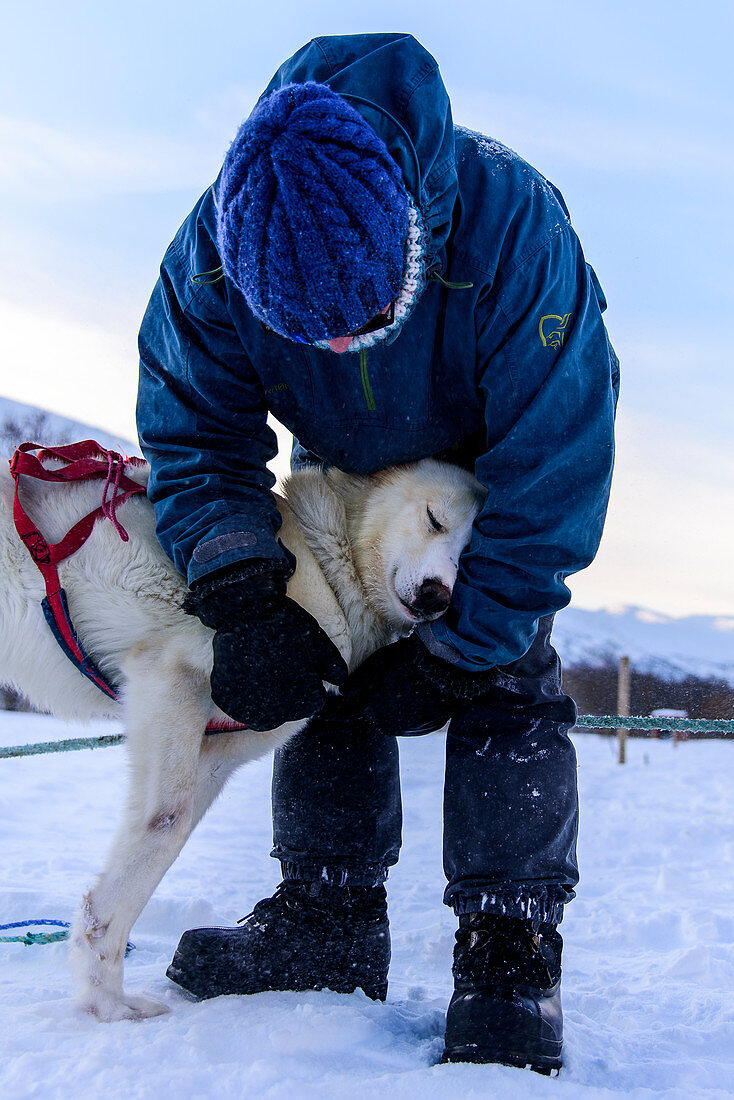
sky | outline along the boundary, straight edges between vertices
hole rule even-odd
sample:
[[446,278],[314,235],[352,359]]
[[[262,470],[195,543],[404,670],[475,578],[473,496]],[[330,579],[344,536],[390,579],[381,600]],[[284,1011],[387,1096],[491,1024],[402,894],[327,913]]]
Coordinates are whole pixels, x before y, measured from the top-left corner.
[[509,144],[561,188],[589,261],[595,266],[609,302],[606,322],[623,365],[616,474],[604,542],[594,565],[570,582],[577,606],[592,608],[637,604],[669,614],[734,614],[734,467],[732,325],[734,318],[734,91],[730,57],[734,9],[729,3],[621,0],[612,3],[467,0],[463,2],[366,3],[277,0],[265,4],[152,0],[110,5],[40,1],[6,10],[0,71],[0,327],[3,337],[0,393],[135,438],[136,334],[162,256],[180,222],[215,176],[235,131],[280,62],[315,35],[391,30],[412,32],[438,58],[456,120]]

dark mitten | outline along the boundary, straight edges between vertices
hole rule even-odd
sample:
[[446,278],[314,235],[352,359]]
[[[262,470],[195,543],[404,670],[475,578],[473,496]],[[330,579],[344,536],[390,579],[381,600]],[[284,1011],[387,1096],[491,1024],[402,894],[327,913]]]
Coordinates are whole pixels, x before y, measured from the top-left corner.
[[273,729],[286,722],[308,718],[322,708],[327,696],[323,682],[339,685],[347,678],[347,668],[337,649],[312,616],[286,595],[286,570],[271,562],[254,561],[203,579],[193,588],[184,605],[187,612],[197,615],[205,625],[216,631],[213,642],[214,662],[211,678],[211,698],[227,715],[257,731]]
[[362,719],[384,734],[407,735],[425,734],[440,729],[456,712],[462,704],[480,696],[490,689],[494,680],[494,670],[483,672],[469,672],[436,657],[428,651],[414,634],[375,652],[350,676],[339,697],[329,700],[321,719],[340,721]]

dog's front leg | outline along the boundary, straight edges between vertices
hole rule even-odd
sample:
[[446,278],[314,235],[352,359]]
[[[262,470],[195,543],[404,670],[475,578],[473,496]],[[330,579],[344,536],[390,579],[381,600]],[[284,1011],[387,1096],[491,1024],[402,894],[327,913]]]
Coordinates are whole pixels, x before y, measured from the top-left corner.
[[84,898],[72,930],[72,966],[77,979],[80,1007],[100,1020],[141,1019],[168,1011],[163,1005],[148,998],[128,994],[123,987],[124,952],[131,928],[164,874],[180,852],[199,814],[193,802],[202,737],[211,705],[207,683],[198,670],[170,667],[172,661],[146,653],[138,664],[140,675],[136,675],[136,661],[129,667],[127,739],[131,765],[130,786],[126,812],[98,881]]

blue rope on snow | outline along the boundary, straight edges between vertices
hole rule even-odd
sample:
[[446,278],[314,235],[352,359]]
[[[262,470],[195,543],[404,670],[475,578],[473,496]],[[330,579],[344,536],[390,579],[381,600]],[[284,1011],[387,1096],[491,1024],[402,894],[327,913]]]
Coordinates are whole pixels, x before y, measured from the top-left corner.
[[[46,926],[54,926],[61,927],[64,931],[52,933],[37,933],[27,932],[21,936],[0,936],[0,943],[20,942],[26,945],[44,944],[66,940],[69,935],[70,922],[51,919],[40,919],[36,920],[27,920],[0,924],[0,931],[20,928]],[[136,948],[134,944],[128,941],[125,953],[127,955]]]

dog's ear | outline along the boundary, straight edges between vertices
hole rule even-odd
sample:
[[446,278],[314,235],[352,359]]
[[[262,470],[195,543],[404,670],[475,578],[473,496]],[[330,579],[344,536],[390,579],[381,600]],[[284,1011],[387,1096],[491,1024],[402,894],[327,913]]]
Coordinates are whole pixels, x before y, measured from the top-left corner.
[[357,499],[365,491],[365,487],[371,483],[369,475],[349,474],[334,467],[330,467],[326,472],[325,477],[327,483],[333,491],[343,498]]
[[398,473],[407,467],[391,466],[384,469],[376,471],[374,473],[367,475],[368,481],[374,486],[382,486],[391,483],[395,478]]

